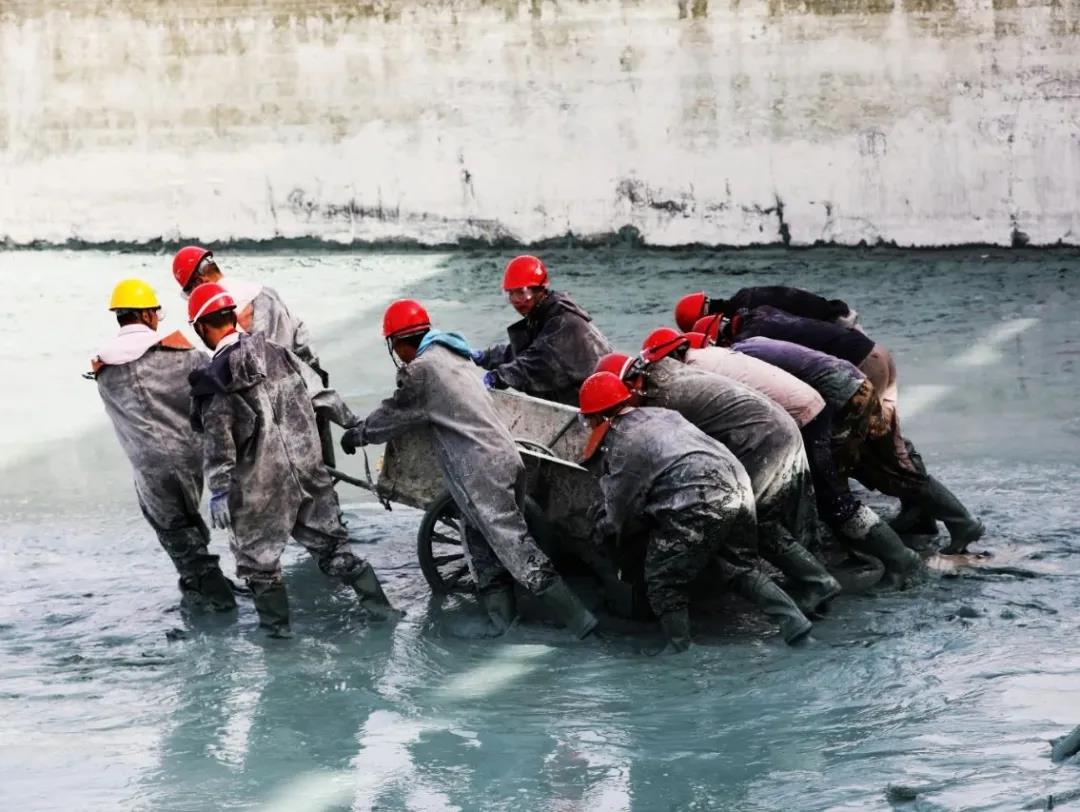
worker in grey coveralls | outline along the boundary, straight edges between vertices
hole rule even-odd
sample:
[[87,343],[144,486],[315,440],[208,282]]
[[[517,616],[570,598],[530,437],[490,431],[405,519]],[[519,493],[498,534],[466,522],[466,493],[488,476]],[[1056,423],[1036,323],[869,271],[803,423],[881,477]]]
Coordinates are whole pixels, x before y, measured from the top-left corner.
[[279,559],[291,535],[311,552],[323,573],[339,579],[354,589],[366,614],[376,620],[395,616],[372,567],[350,551],[337,497],[321,458],[314,411],[323,410],[333,422],[350,427],[357,420],[332,390],[324,390],[314,372],[293,353],[261,336],[242,333],[236,327],[235,303],[221,286],[205,283],[194,290],[189,300],[189,318],[202,340],[214,353],[210,366],[192,375],[193,425],[205,435],[205,467],[211,494],[210,507],[213,526],[231,529],[238,573],[252,589],[261,624],[274,636],[289,635],[289,607]]
[[207,552],[210,534],[199,513],[203,482],[201,438],[192,431],[189,420],[190,402],[187,375],[204,367],[209,360],[178,332],[163,335],[157,332],[160,307],[154,290],[142,280],[131,279],[120,282],[114,289],[109,309],[114,312],[120,327],[118,335],[104,345],[93,360],[91,373],[125,455],[131,463],[139,506],[180,575],[179,586],[183,595],[200,598],[216,609],[227,610],[236,607],[232,586],[219,567],[218,557]]
[[500,389],[509,387],[536,397],[576,406],[580,385],[592,372],[600,356],[612,351],[611,345],[595,325],[588,314],[563,293],[550,290],[547,269],[537,257],[525,255],[514,258],[505,269],[503,287],[511,304],[523,318],[507,329],[509,344],[494,344],[486,349],[472,351],[473,362],[487,370],[483,380],[487,387]]
[[689,367],[683,361],[689,344],[685,336],[665,327],[648,336],[639,373],[624,376],[641,395],[643,405],[674,409],[708,435],[727,446],[749,473],[754,488],[760,554],[784,573],[803,611],[813,611],[839,593],[841,587],[810,550],[816,545],[817,515],[808,463],[798,427],[783,408],[766,397],[729,378]]
[[[217,264],[212,251],[198,245],[189,245],[180,249],[174,256],[172,270],[183,296],[187,298],[196,286],[206,283],[217,283],[229,292],[237,306],[236,310],[238,326],[247,333],[264,335],[271,341],[290,350],[313,369],[321,380],[324,388],[329,386],[329,375],[321,366],[319,360],[310,344],[310,333],[301,319],[290,311],[276,290],[259,283],[224,275]],[[329,428],[329,422],[323,415],[316,415],[324,462],[332,467],[334,463],[334,448]]]
[[384,314],[383,335],[395,355],[405,364],[399,368],[395,393],[341,438],[346,454],[367,443],[383,443],[409,432],[429,430],[443,478],[467,526],[463,541],[467,562],[477,583],[479,599],[497,631],[505,631],[515,618],[513,587],[508,575],[540,599],[547,609],[580,639],[590,634],[597,621],[578,600],[529,533],[522,511],[525,495],[525,468],[511,435],[495,413],[493,402],[471,363],[468,343],[458,334],[432,330],[427,312],[417,301],[405,299],[393,302]]
[[634,408],[632,394],[616,374],[601,370],[585,381],[580,392],[581,411],[594,429],[584,453],[586,465],[598,476],[603,500],[595,514],[597,537],[624,541],[624,535],[644,526],[648,536],[644,564],[645,587],[649,603],[668,639],[668,650],[680,651],[690,647],[689,609],[691,585],[715,562],[740,592],[780,620],[783,637],[790,643],[806,635],[812,627],[788,596],[759,570],[753,488],[746,470],[729,450],[670,409]]

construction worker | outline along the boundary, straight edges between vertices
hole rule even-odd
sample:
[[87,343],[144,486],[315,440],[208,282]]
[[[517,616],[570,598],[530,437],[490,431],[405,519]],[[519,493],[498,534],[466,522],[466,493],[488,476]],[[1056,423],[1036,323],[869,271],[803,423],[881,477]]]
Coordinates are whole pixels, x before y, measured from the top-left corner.
[[[309,331],[303,322],[291,313],[275,289],[257,283],[225,276],[216,262],[212,251],[196,245],[182,247],[174,256],[172,266],[173,275],[186,299],[199,284],[215,283],[227,290],[237,304],[237,319],[239,327],[246,332],[263,334],[271,341],[290,350],[313,369],[321,379],[323,388],[329,387],[329,376],[322,367],[310,344]],[[324,462],[333,468],[335,462],[333,442],[328,422],[319,415],[318,424]]]
[[649,603],[667,637],[669,651],[683,651],[691,645],[689,617],[690,586],[717,560],[735,588],[769,614],[779,619],[783,636],[790,644],[805,636],[812,626],[786,594],[758,569],[753,488],[746,470],[725,446],[706,435],[674,410],[636,407],[631,392],[617,374],[602,370],[587,378],[580,391],[580,410],[593,429],[584,454],[585,465],[597,473],[604,503],[594,513],[598,537],[613,537],[622,544],[636,527],[644,527],[648,536],[644,559],[645,588]]
[[597,621],[570,589],[531,535],[522,512],[525,498],[525,468],[511,435],[495,413],[493,402],[470,361],[470,348],[462,336],[433,329],[427,312],[416,300],[404,299],[389,304],[383,318],[383,336],[393,354],[401,360],[395,393],[342,437],[341,446],[347,454],[366,444],[387,442],[408,432],[429,431],[444,480],[465,522],[464,545],[466,559],[477,584],[479,600],[498,633],[508,629],[516,615],[512,578],[540,599],[544,606],[579,639],[589,635]]
[[129,278],[115,285],[109,305],[120,326],[118,334],[101,348],[93,360],[91,373],[120,444],[132,467],[137,498],[143,514],[177,570],[182,595],[201,599],[217,611],[236,608],[232,585],[219,568],[218,557],[207,552],[210,534],[199,513],[203,482],[201,442],[189,423],[190,399],[187,377],[206,366],[206,355],[196,350],[180,332],[158,333],[160,306],[154,290],[143,280]]
[[236,303],[224,287],[209,282],[194,289],[188,301],[188,319],[205,345],[214,353],[210,365],[192,374],[193,426],[204,434],[205,469],[211,494],[210,509],[213,526],[231,530],[238,574],[251,586],[261,625],[274,637],[290,636],[289,606],[279,559],[291,535],[310,551],[323,572],[353,587],[366,614],[377,620],[395,615],[370,564],[350,552],[333,483],[321,459],[314,410],[324,409],[338,425],[353,426],[357,420],[332,390],[325,390],[312,369],[289,350],[258,334],[250,335],[238,330]]
[[618,371],[631,390],[640,394],[642,405],[674,409],[709,436],[727,446],[750,475],[755,500],[760,554],[787,576],[791,594],[804,612],[813,612],[837,595],[842,588],[810,551],[816,544],[817,517],[806,456],[797,426],[778,404],[729,378],[691,368],[684,364],[688,343],[683,335],[669,328],[660,328],[646,337],[640,362],[616,353],[605,357],[597,369]]
[[859,315],[840,299],[828,300],[802,289],[786,286],[759,286],[741,289],[728,299],[709,297],[702,291],[686,295],[677,302],[675,309],[675,321],[684,332],[691,331],[698,320],[708,315],[730,315],[742,309],[750,309],[762,306],[771,306],[801,317],[836,323],[846,327],[855,327]]
[[592,371],[600,356],[612,351],[610,344],[593,323],[591,317],[565,294],[550,289],[547,269],[537,257],[525,255],[512,259],[505,268],[503,287],[511,304],[523,319],[507,327],[509,344],[497,344],[485,349],[471,352],[474,362],[489,372],[483,377],[486,387],[499,389],[509,387],[536,397],[576,406],[580,385]]

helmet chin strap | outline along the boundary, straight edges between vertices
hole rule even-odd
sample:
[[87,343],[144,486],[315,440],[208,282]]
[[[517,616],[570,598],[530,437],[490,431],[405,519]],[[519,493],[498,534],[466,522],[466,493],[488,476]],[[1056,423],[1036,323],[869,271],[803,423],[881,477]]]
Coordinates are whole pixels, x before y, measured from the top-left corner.
[[398,358],[393,349],[393,340],[388,337],[385,341],[388,353],[396,369],[399,370],[405,365]]

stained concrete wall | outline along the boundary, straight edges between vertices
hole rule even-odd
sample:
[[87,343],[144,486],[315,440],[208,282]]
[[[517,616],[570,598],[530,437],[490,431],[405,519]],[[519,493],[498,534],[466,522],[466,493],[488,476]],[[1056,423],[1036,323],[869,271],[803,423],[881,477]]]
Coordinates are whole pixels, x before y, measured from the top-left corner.
[[0,239],[8,242],[309,237],[364,243],[400,239],[431,243],[470,238],[534,241],[566,234],[595,235],[633,226],[654,245],[892,241],[904,245],[1080,241],[1080,0],[579,0],[387,2],[148,0],[61,2],[54,0],[0,0]]

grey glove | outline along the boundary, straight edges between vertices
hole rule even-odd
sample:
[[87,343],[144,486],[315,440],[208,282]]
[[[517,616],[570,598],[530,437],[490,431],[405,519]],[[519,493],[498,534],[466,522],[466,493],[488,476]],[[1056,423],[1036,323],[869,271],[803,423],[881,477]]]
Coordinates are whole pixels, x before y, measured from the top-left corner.
[[355,454],[357,448],[367,444],[364,435],[365,425],[364,421],[360,421],[345,432],[341,439],[340,444],[344,452],[350,455]]
[[213,528],[227,529],[231,527],[231,516],[228,503],[229,491],[212,493],[209,504],[211,523]]

